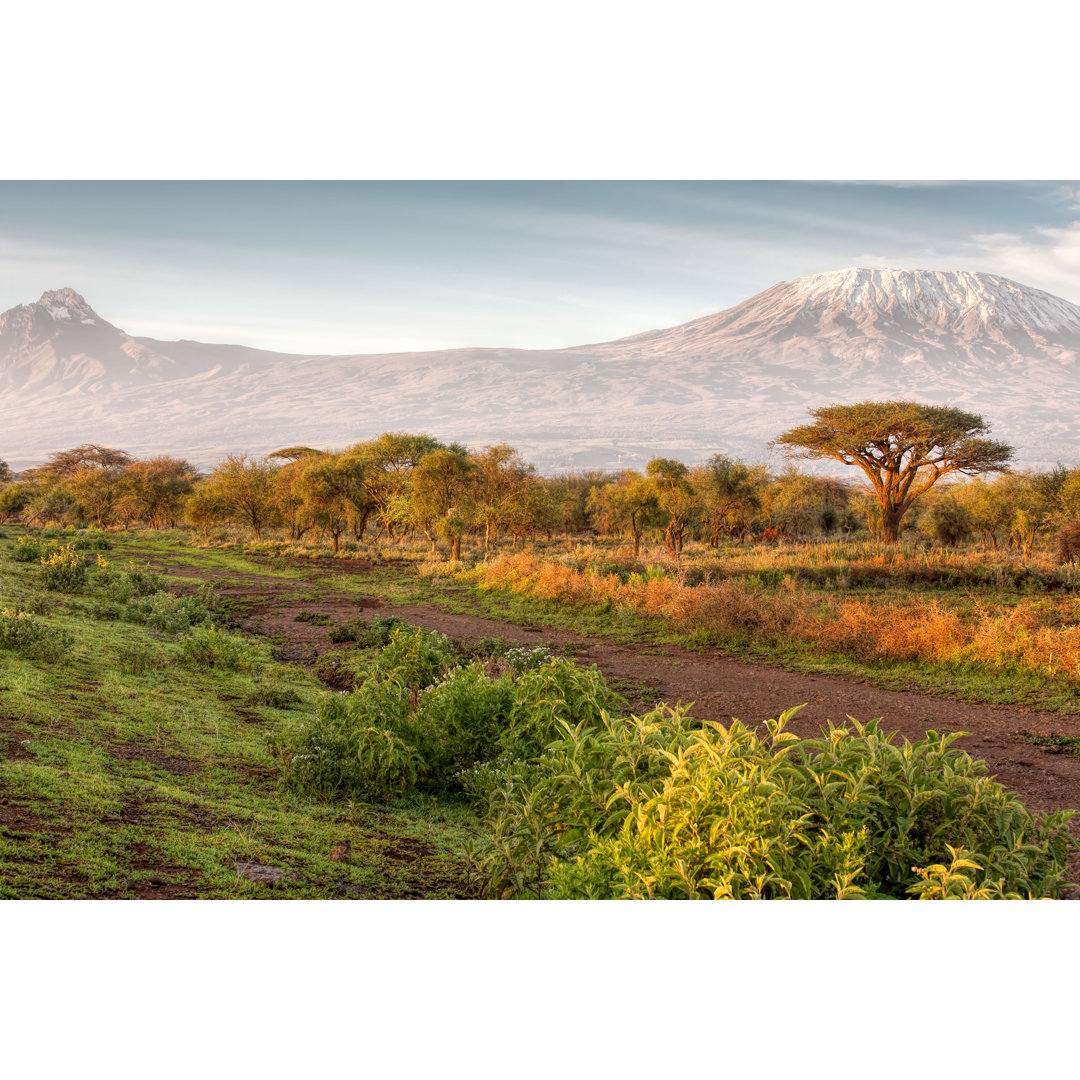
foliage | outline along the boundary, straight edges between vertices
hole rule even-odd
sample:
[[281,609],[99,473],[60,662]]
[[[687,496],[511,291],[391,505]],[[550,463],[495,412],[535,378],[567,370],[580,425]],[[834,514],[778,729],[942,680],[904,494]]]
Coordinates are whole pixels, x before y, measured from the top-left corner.
[[181,655],[185,662],[194,667],[231,671],[247,672],[258,671],[265,665],[267,658],[265,649],[223,629],[204,624],[194,626],[188,635],[180,639]]
[[1057,555],[1058,561],[1062,563],[1075,563],[1080,562],[1080,521],[1074,521],[1064,526],[1060,531],[1056,539]]
[[161,634],[174,636],[186,633],[193,627],[210,623],[213,616],[197,598],[186,596],[177,596],[165,591],[158,591],[147,597],[138,597],[129,601],[124,610],[124,617],[130,622],[142,624]]
[[60,545],[41,555],[39,560],[41,565],[40,578],[45,587],[51,590],[68,593],[80,592],[85,586],[89,577],[87,568],[81,556],[69,545]]
[[[597,723],[566,727],[528,774],[512,773],[490,795],[487,816],[491,839],[474,854],[492,896],[531,895],[564,898],[833,898],[935,895],[931,883],[943,881],[937,866],[961,847],[969,853],[970,887],[981,896],[1053,896],[1059,888],[1071,840],[1067,813],[1036,818],[985,773],[985,765],[949,747],[955,736],[932,734],[914,744],[881,734],[877,721],[848,730],[832,724],[823,739],[801,742],[784,729],[791,712],[769,723],[765,739],[738,723],[692,728],[685,713],[661,706],[646,716],[623,719],[604,714]],[[945,886],[954,892],[964,884],[953,881]]]
[[17,538],[16,544],[11,553],[13,559],[18,562],[39,562],[46,547],[31,535],[22,535]]
[[818,407],[809,411],[816,422],[789,430],[772,442],[815,459],[829,459],[860,468],[870,480],[881,507],[883,537],[893,543],[898,538],[900,521],[916,499],[932,487],[942,476],[952,472],[972,474],[1006,470],[1014,451],[1010,446],[983,438],[989,428],[980,416],[949,407],[893,400]]
[[55,663],[66,655],[74,643],[74,638],[70,633],[39,621],[31,614],[22,610],[5,608],[0,610],[0,648],[15,650],[29,659]]

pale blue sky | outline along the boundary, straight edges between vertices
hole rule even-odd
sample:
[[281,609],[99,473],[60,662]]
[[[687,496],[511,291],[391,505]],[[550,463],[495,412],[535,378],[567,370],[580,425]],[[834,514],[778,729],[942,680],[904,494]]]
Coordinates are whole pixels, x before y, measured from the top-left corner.
[[228,342],[295,352],[376,352],[472,346],[558,347],[610,339],[678,323],[731,306],[778,281],[857,264],[995,272],[1080,303],[1080,185],[1066,182],[872,183],[697,181],[32,182],[0,182],[0,310],[35,299],[46,289],[73,286],[105,318],[135,335]]

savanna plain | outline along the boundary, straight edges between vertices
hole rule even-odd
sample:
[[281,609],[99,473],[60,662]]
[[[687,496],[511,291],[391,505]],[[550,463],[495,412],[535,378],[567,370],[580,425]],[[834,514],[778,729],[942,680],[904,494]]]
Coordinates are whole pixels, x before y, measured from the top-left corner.
[[778,474],[717,456],[697,467],[655,458],[647,470],[540,477],[507,445],[472,451],[425,436],[388,434],[335,454],[291,446],[266,459],[231,457],[203,477],[186,462],[82,445],[18,476],[0,471],[0,898],[1072,898],[1079,872],[1072,810],[1080,806],[1080,470],[1014,471],[935,485],[895,516],[867,486],[790,469]]

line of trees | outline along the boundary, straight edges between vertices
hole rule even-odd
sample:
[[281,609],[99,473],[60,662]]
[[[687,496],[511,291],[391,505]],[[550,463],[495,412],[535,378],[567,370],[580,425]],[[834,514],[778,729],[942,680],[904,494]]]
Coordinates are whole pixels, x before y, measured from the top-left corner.
[[[676,561],[690,539],[717,547],[722,541],[781,536],[801,539],[862,531],[894,541],[905,529],[949,546],[978,537],[987,549],[1011,544],[1030,556],[1038,538],[1053,530],[1080,533],[1080,470],[1060,466],[1047,473],[1006,471],[1011,448],[982,438],[986,427],[979,417],[935,406],[888,401],[812,410],[816,422],[783,434],[776,443],[810,457],[828,457],[861,467],[871,482],[869,488],[788,468],[778,474],[719,455],[693,467],[673,459],[655,458],[644,469],[542,477],[505,442],[476,451],[423,434],[388,433],[335,452],[294,445],[262,458],[230,455],[204,476],[187,461],[169,457],[136,459],[124,451],[89,443],[64,451],[17,477],[0,461],[0,522],[16,517],[37,524],[93,525],[104,528],[192,526],[203,533],[226,524],[247,529],[259,540],[270,528],[283,529],[292,540],[327,539],[338,552],[343,541],[379,537],[391,542],[423,534],[435,553],[439,543],[457,560],[467,537],[487,551],[502,537],[519,550],[536,537],[596,535],[625,538],[637,557],[646,538],[659,540]],[[965,483],[933,486],[949,471],[974,476]]]

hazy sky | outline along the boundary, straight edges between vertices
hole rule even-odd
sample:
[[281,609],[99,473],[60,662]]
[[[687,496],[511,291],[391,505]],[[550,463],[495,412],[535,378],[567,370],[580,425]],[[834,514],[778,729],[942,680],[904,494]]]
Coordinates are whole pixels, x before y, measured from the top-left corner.
[[1067,182],[867,183],[696,181],[30,182],[0,182],[0,310],[37,299],[43,290],[71,286],[104,317],[134,335],[236,343],[294,352],[376,352],[471,346],[558,347],[605,340],[679,323],[731,306],[781,280],[856,265],[975,270],[998,273],[1080,303],[1080,184]]

